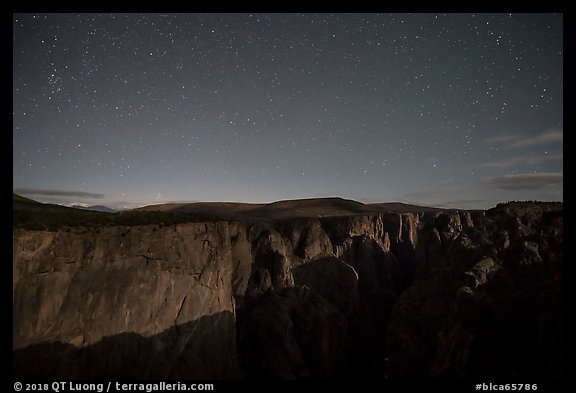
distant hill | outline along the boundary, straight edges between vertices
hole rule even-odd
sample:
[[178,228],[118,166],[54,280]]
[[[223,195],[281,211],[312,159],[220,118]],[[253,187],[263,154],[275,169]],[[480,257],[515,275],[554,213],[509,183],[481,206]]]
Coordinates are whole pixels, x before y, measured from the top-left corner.
[[37,230],[55,230],[64,227],[75,227],[114,224],[113,214],[101,212],[79,209],[53,204],[48,204],[35,201],[13,193],[13,227]]
[[411,205],[396,202],[388,203],[365,204],[352,200],[336,197],[331,198],[317,198],[280,201],[267,204],[260,204],[217,202],[208,202],[152,205],[134,209],[135,211],[162,212],[198,213],[216,216],[228,220],[244,220],[248,219],[263,220],[305,217],[318,217],[351,215],[388,212],[399,213],[413,212],[440,211],[444,209]]
[[296,218],[310,218],[359,215],[361,214],[442,211],[441,209],[396,203],[365,204],[352,200],[340,198],[317,198],[279,201],[267,204],[259,204],[220,202],[209,202],[153,205],[126,211],[117,212],[105,206],[95,206],[83,207],[78,205],[70,207],[52,204],[45,204],[13,193],[13,227],[18,228],[49,230],[55,230],[65,227],[86,227],[120,225],[126,226],[141,225],[169,225],[188,222],[235,221],[261,221],[282,220]]
[[13,228],[35,230],[57,230],[63,228],[85,228],[105,226],[163,225],[169,225],[188,222],[204,222],[221,220],[220,218],[198,213],[148,211],[125,211],[119,212],[95,211],[96,208],[109,209],[103,206],[77,207],[69,207],[53,204],[40,203],[13,193]]
[[446,209],[431,207],[422,206],[407,204],[399,202],[388,202],[386,203],[374,203],[365,205],[367,210],[371,211],[386,212],[404,213],[415,212],[437,212],[451,210],[455,209]]
[[28,198],[26,198],[17,194],[13,193],[13,202],[16,203],[40,203],[38,202]]
[[49,210],[66,211],[69,209],[74,209],[90,211],[109,213],[116,213],[116,210],[110,208],[106,206],[101,205],[85,206],[76,205],[68,206],[59,205],[55,204],[43,203],[21,196],[17,194],[13,193],[13,209],[36,209]]
[[72,205],[71,208],[92,211],[110,213],[116,213],[116,210],[110,208],[106,206],[101,205],[97,205],[87,206],[86,207],[78,205]]
[[64,206],[53,204],[47,204],[43,203],[27,198],[21,196],[13,193],[13,210],[27,210],[60,211],[65,211],[71,209]]

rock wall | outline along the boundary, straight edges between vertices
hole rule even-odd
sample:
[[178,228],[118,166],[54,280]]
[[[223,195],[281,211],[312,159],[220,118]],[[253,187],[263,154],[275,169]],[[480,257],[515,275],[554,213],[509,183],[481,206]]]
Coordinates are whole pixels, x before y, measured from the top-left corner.
[[563,225],[562,204],[510,204],[486,211],[449,211],[441,213],[378,214],[255,222],[227,222],[184,224],[166,227],[152,226],[119,227],[51,232],[15,231],[13,237],[13,358],[15,375],[62,377],[257,379],[388,378],[466,378],[488,376],[538,376],[542,378],[561,378]]
[[15,231],[13,245],[13,341],[15,373],[25,375],[84,377],[107,375],[127,377],[170,377],[193,376],[211,378],[234,378],[239,376],[235,336],[235,306],[232,287],[233,259],[231,239],[241,227],[222,223],[201,223],[160,228],[147,226],[104,228],[84,233]]

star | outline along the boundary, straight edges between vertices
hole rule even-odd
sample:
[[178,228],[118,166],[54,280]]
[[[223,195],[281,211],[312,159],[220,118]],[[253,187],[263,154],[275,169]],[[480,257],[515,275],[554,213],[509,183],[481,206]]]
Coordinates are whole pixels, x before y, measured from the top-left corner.
[[[526,183],[534,171],[557,180],[563,172],[563,14],[210,14],[48,14],[13,14],[13,189],[91,189],[105,198],[93,202],[114,204],[127,196],[142,199],[129,202],[142,205],[155,202],[159,189],[164,200],[271,202],[275,200],[322,195],[344,196],[359,200],[397,201],[443,207],[487,208],[509,200],[563,200],[562,183],[546,184],[546,176],[539,176],[540,183]],[[517,187],[501,188],[498,180],[511,175],[517,176]],[[66,204],[66,192],[60,198],[49,192],[44,200]],[[450,196],[442,188],[446,178],[452,179]],[[421,201],[413,195],[426,195]]]

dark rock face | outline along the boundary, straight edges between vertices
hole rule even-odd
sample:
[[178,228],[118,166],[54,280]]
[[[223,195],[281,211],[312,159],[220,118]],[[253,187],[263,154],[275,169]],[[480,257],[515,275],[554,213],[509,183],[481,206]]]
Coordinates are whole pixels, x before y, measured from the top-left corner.
[[155,378],[342,379],[362,377],[380,379],[465,379],[526,377],[544,379],[562,379],[562,348],[563,204],[541,203],[511,203],[485,211],[462,211],[366,214],[334,217],[286,219],[268,223],[220,222],[166,226],[111,227],[79,233],[74,231],[47,232],[15,230],[13,238],[13,366],[15,375],[68,378]]
[[422,235],[433,241],[419,243],[421,257],[417,262],[426,266],[417,270],[414,281],[400,296],[394,308],[388,328],[389,376],[395,378],[413,377],[454,378],[511,377],[561,378],[562,328],[561,298],[562,278],[562,210],[554,210],[550,205],[525,205],[491,209],[472,227],[467,224],[467,230],[450,232],[444,223],[451,221],[445,217],[438,236],[436,228],[424,229]]
[[343,315],[347,315],[351,313],[359,307],[359,302],[358,283],[359,279],[358,274],[353,267],[349,265],[340,259],[333,257],[319,258],[308,263],[297,266],[292,271],[294,278],[295,285],[300,286],[305,286],[311,289],[337,308]]
[[347,337],[346,319],[334,306],[306,287],[290,287],[277,292],[270,292],[239,313],[239,329],[238,333],[239,349],[242,354],[242,367],[248,378],[280,379],[290,379],[333,378],[337,376],[337,371],[344,361]]

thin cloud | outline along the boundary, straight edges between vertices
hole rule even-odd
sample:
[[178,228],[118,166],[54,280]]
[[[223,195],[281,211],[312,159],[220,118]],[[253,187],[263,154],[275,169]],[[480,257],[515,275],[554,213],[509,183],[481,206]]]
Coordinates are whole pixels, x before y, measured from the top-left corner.
[[550,131],[546,133],[533,137],[529,138],[520,139],[509,144],[508,147],[512,147],[516,148],[523,147],[527,147],[536,145],[540,145],[560,142],[563,142],[563,132],[555,130],[556,131]]
[[21,188],[17,188],[12,191],[17,194],[30,195],[55,196],[71,197],[84,198],[104,198],[104,194],[94,193],[90,193],[81,191],[49,189],[41,189]]
[[563,143],[563,130],[551,130],[536,136],[529,136],[518,134],[506,134],[485,139],[485,143],[493,145],[502,145],[508,148],[519,148],[543,145],[555,143]]
[[502,190],[530,190],[539,189],[551,186],[559,185],[563,185],[563,173],[552,172],[550,173],[536,173],[516,174],[506,175],[493,178],[489,181],[494,188]]
[[550,161],[563,160],[563,154],[551,154],[553,155],[529,156],[517,156],[504,159],[500,161],[482,163],[477,166],[479,168],[500,168],[523,165],[534,165]]
[[514,142],[522,138],[522,136],[518,134],[504,134],[495,137],[491,137],[484,140],[485,144],[495,145],[493,144],[503,145]]

